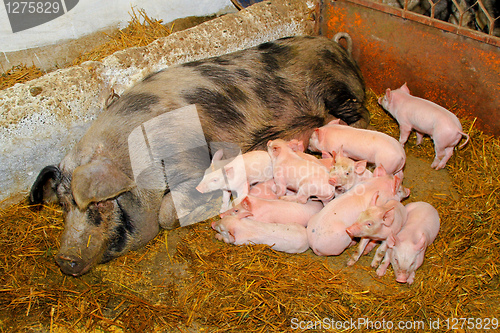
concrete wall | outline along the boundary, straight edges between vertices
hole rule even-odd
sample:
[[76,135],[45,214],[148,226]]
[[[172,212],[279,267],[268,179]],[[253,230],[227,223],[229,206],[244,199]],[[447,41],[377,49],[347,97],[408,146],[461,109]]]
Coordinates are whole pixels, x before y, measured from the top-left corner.
[[[63,67],[67,62],[68,58],[75,57],[87,47],[91,49],[105,37],[105,33],[109,32],[113,29],[126,27],[131,18],[132,10],[144,9],[150,18],[161,19],[165,23],[171,22],[176,19],[191,16],[204,16],[238,11],[230,0],[79,0],[71,0],[77,2],[76,6],[60,16],[40,25],[13,33],[7,12],[9,7],[12,12],[14,7],[0,6],[0,60],[0,69],[6,70],[21,63],[29,65],[33,64],[42,69],[50,70],[58,66]],[[19,14],[11,20],[26,20],[34,22],[37,18]],[[66,6],[70,6],[70,0],[65,1]],[[28,7],[24,7],[24,12],[28,11]],[[61,7],[60,13],[64,13]],[[22,12],[22,8],[17,10]]]
[[149,73],[171,65],[226,53],[253,46],[263,42],[287,36],[312,34],[314,23],[309,14],[316,4],[312,1],[296,0],[275,0],[259,3],[235,14],[229,14],[158,40],[146,47],[130,49],[118,52],[106,58],[101,62],[86,62],[80,66],[59,70],[32,81],[0,91],[0,196],[0,200],[4,200],[3,205],[24,197],[41,169],[46,165],[57,164],[83,134],[91,122],[100,112],[106,100],[113,90],[119,94]]

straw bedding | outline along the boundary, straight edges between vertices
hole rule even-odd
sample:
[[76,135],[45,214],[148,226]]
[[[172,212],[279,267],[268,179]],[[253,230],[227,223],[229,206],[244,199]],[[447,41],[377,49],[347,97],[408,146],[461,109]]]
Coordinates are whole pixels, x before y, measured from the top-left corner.
[[[440,319],[438,332],[454,327],[466,331],[466,325],[450,318],[475,318],[476,329],[479,322],[492,328],[494,323],[486,320],[500,317],[497,302],[500,296],[498,264],[500,251],[499,222],[500,175],[499,168],[500,146],[498,139],[483,133],[474,127],[474,120],[462,118],[464,129],[471,137],[469,144],[452,157],[445,170],[435,171],[429,168],[434,155],[432,141],[428,138],[417,148],[413,134],[406,146],[409,163],[405,169],[405,185],[412,187],[412,194],[404,203],[423,200],[435,205],[441,217],[441,229],[437,238],[427,251],[423,266],[418,270],[414,284],[410,286],[396,283],[392,268],[380,279],[369,265],[371,253],[352,267],[345,266],[352,248],[337,257],[319,257],[310,252],[292,255],[276,252],[266,246],[232,246],[215,240],[209,221],[171,231],[163,231],[144,248],[97,267],[83,277],[75,278],[64,276],[54,262],[63,226],[61,209],[57,206],[29,207],[25,202],[11,206],[0,212],[0,332],[28,331],[55,332],[103,331],[107,332],[166,331],[184,332],[199,331],[256,331],[263,332],[303,330],[322,331],[334,327],[333,320],[343,322],[343,330],[370,329],[385,331],[393,325],[395,332],[399,322],[430,331],[429,323]],[[368,106],[372,115],[372,127],[396,137],[399,133],[396,122],[377,105],[375,95],[369,91]],[[364,326],[360,325],[359,317],[371,321]]]
[[[63,227],[61,212],[57,206],[47,206],[37,210],[23,203],[12,206],[1,212],[0,241],[1,252],[0,327],[2,331],[41,329],[48,331],[213,331],[290,331],[294,328],[314,328],[319,331],[333,327],[332,321],[348,321],[347,331],[367,327],[357,325],[360,317],[372,321],[372,328],[391,322],[395,328],[400,321],[423,325],[429,331],[429,321],[439,320],[442,329],[447,318],[483,318],[498,318],[500,314],[496,303],[500,295],[498,265],[499,251],[499,140],[474,128],[472,120],[461,119],[472,140],[466,147],[454,154],[445,170],[437,171],[429,169],[434,153],[429,137],[417,148],[413,134],[407,146],[407,152],[412,161],[421,161],[421,170],[429,170],[425,178],[418,174],[408,175],[404,184],[413,183],[412,194],[405,202],[424,200],[438,208],[441,219],[441,230],[435,242],[428,248],[423,266],[418,270],[414,284],[410,286],[397,283],[390,267],[385,277],[379,278],[369,266],[371,255],[364,257],[353,267],[345,266],[352,249],[337,257],[317,257],[310,251],[293,255],[276,252],[266,246],[232,246],[215,240],[209,221],[168,232],[164,231],[145,248],[99,266],[81,278],[71,278],[61,274],[53,258],[59,246],[58,239]],[[376,96],[371,92],[368,102],[374,127],[394,136],[398,135],[397,124],[376,105]],[[436,188],[425,188],[431,182]]]

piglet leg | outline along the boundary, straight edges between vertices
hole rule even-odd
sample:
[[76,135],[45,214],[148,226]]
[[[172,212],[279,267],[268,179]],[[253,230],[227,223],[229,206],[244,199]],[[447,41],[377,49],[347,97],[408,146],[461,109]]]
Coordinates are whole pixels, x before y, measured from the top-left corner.
[[350,266],[354,265],[359,259],[363,253],[364,250],[370,241],[370,239],[368,238],[361,238],[357,249],[353,254],[351,258],[348,262],[347,265]]

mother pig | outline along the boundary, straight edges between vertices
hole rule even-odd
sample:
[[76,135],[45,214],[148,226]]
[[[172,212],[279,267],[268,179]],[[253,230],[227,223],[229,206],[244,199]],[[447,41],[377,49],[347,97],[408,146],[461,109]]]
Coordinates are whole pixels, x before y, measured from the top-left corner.
[[[230,54],[170,67],[147,77],[122,95],[102,112],[79,142],[63,159],[58,166],[48,166],[41,171],[31,190],[30,199],[34,204],[52,200],[60,202],[65,213],[65,227],[56,261],[64,273],[76,276],[83,274],[96,264],[105,262],[144,245],[158,234],[159,227],[172,228],[178,221],[171,190],[172,182],[181,183],[194,168],[206,168],[203,154],[191,153],[188,159],[176,153],[161,161],[164,173],[171,159],[177,159],[180,171],[169,175],[166,186],[157,188],[140,185],[133,169],[134,150],[129,150],[129,138],[134,130],[144,131],[144,124],[173,110],[191,105],[195,106],[206,142],[229,142],[238,145],[243,152],[264,147],[268,141],[279,138],[307,140],[313,129],[322,126],[334,116],[352,125],[366,127],[369,115],[364,106],[364,83],[357,66],[337,43],[322,37],[288,37]],[[185,141],[196,140],[196,126],[174,116],[167,126],[161,126],[166,136],[174,136],[180,145]],[[175,152],[176,140],[169,143]],[[185,201],[193,200],[187,195]]]

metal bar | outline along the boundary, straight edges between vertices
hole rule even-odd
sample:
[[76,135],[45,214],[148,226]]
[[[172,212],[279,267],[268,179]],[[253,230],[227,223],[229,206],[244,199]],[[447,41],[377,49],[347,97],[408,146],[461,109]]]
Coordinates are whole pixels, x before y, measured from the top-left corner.
[[[362,71],[368,88],[380,96],[387,88],[396,89],[406,81],[414,95],[431,100],[460,115],[478,119],[476,124],[488,133],[500,135],[499,99],[500,93],[500,50],[498,46],[443,30],[435,21],[429,25],[420,23],[431,18],[407,12],[407,19],[402,19],[402,10],[371,2],[376,8],[365,6],[366,0],[339,0],[324,2],[321,11],[319,33],[331,38],[336,33],[341,31],[349,33],[353,40],[353,56]],[[416,22],[408,18],[419,17],[422,22]],[[442,23],[447,26],[451,24]]]

